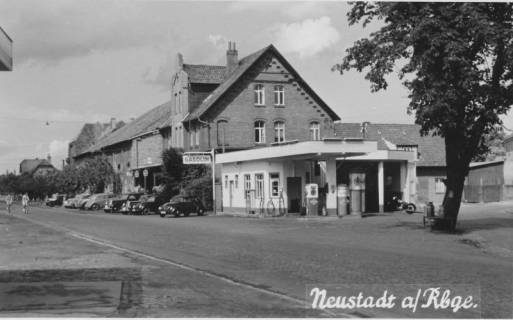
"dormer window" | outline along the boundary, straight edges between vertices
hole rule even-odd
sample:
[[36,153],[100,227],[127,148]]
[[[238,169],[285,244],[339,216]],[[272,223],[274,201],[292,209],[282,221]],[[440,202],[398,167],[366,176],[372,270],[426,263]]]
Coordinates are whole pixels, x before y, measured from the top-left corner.
[[255,105],[259,105],[260,106],[265,105],[265,94],[264,85],[262,84],[256,84],[254,87],[254,93]]
[[310,133],[310,140],[315,141],[321,140],[320,139],[320,123],[315,121],[310,123],[310,129],[309,127]]
[[274,105],[277,106],[283,106],[285,105],[284,98],[284,86],[282,85],[275,85],[274,88]]

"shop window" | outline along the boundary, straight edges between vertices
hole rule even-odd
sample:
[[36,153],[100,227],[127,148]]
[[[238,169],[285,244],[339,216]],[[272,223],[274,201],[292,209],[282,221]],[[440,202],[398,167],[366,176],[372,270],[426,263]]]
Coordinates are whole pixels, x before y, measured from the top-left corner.
[[445,193],[446,189],[446,187],[443,181],[445,179],[443,178],[435,178],[435,193]]
[[254,87],[254,99],[255,105],[259,105],[260,106],[265,105],[265,96],[264,85],[262,84],[256,84]]
[[260,120],[259,121],[255,121],[254,125],[255,133],[255,142],[258,143],[265,143],[265,122]]
[[250,195],[251,185],[251,178],[249,174],[245,174],[244,177],[244,189],[245,199],[249,199]]
[[274,124],[275,137],[274,140],[276,142],[284,142],[285,140],[285,123],[282,121],[276,121]]
[[315,162],[314,167],[314,174],[316,177],[320,176],[321,169],[320,168],[320,164],[319,162]]
[[282,106],[285,104],[284,101],[284,86],[282,85],[275,85],[274,88],[274,105],[278,106]]
[[279,195],[280,181],[280,177],[279,173],[271,173],[269,174],[270,178],[271,197],[278,197]]
[[315,141],[321,140],[320,139],[320,126],[319,122],[312,122],[311,121],[309,131],[310,129],[310,140]]
[[256,197],[257,198],[264,198],[264,175],[262,174],[255,174],[255,183],[256,191],[255,189]]

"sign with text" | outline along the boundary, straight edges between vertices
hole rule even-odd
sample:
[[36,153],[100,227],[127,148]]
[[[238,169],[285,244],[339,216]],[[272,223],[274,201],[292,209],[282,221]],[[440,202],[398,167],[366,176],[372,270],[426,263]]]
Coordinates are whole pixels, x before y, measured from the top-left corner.
[[211,162],[211,157],[210,153],[184,153],[183,158],[183,164],[210,164]]

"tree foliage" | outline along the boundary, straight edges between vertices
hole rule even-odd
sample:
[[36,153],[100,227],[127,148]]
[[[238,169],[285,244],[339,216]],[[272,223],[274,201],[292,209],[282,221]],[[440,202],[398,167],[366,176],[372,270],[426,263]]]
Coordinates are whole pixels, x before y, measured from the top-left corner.
[[358,2],[352,4],[348,17],[350,25],[361,23],[365,26],[374,20],[379,20],[383,25],[368,37],[355,42],[353,46],[346,50],[346,56],[334,68],[342,73],[351,69],[366,72],[365,78],[371,82],[371,91],[387,89],[386,76],[392,73],[399,67],[398,74],[409,92],[410,101],[407,112],[415,114],[415,122],[421,126],[421,133],[439,135],[445,138],[447,169],[447,191],[443,206],[445,213],[456,222],[464,181],[471,159],[487,151],[486,138],[502,124],[499,116],[506,114],[513,103],[513,3],[449,3],[395,2],[378,3]]

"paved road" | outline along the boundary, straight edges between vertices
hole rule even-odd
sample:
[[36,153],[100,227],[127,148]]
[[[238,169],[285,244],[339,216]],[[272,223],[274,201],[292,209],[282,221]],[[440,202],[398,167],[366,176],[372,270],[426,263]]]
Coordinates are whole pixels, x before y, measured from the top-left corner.
[[[448,285],[454,289],[460,288],[455,284],[469,286],[473,293],[480,296],[479,307],[466,316],[480,316],[488,318],[512,318],[512,264],[510,258],[492,255],[459,241],[460,235],[435,234],[421,228],[421,215],[399,215],[361,219],[320,220],[276,219],[261,219],[222,217],[161,218],[157,216],[127,216],[97,213],[80,213],[76,211],[61,209],[33,209],[30,215],[32,220],[77,231],[122,247],[166,259],[202,270],[300,299],[305,299],[308,286],[340,285],[343,294],[355,294],[362,285],[364,289],[379,284],[383,288],[392,288],[399,295],[415,295],[416,289]],[[424,316],[435,315],[431,310],[418,310],[414,315],[406,310],[395,311],[407,316]],[[437,315],[452,317],[459,315],[446,312]]]

